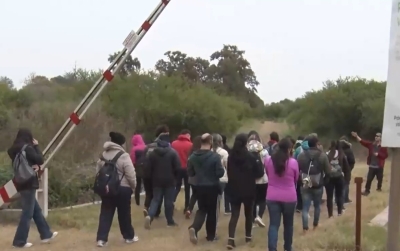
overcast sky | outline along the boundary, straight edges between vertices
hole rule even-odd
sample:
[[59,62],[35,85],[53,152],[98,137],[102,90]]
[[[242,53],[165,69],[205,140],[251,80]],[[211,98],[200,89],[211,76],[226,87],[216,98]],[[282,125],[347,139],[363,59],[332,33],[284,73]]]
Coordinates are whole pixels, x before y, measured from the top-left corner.
[[[267,103],[287,98],[292,99],[302,96],[306,91],[321,88],[323,81],[344,76],[358,76],[380,80],[386,80],[391,6],[391,0],[171,0],[170,3],[133,53],[141,62],[143,67],[147,69],[153,68],[155,63],[167,50],[180,50],[191,56],[207,58],[224,44],[233,44],[246,51],[246,55],[260,82],[259,95]],[[122,49],[122,42],[131,30],[137,30],[142,23],[156,6],[160,0],[15,0],[2,2],[0,20],[0,75],[11,77],[17,86],[21,86],[23,79],[33,72],[50,77],[62,74],[75,66],[90,69],[103,69],[108,66],[107,57],[111,53]]]

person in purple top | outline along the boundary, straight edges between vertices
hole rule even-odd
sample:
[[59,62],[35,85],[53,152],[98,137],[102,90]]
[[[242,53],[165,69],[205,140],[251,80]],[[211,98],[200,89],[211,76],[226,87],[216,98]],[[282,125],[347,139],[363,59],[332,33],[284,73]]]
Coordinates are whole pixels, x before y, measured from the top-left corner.
[[272,155],[265,160],[265,167],[269,180],[269,184],[266,197],[270,220],[269,222],[268,239],[268,251],[277,251],[278,233],[281,221],[283,217],[284,235],[284,251],[292,251],[293,236],[294,226],[293,228],[295,210],[297,201],[296,186],[299,175],[299,170],[297,161],[291,157],[292,144],[289,139],[286,138],[279,141],[277,149]]

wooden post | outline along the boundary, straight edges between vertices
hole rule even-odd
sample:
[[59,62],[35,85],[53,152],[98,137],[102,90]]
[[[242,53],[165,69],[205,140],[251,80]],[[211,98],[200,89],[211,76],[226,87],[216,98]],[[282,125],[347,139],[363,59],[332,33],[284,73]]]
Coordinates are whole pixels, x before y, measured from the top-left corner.
[[363,178],[361,177],[357,177],[353,180],[356,184],[356,205],[355,234],[355,250],[357,251],[361,251],[361,225],[362,219],[361,221],[362,203],[362,188]]
[[399,194],[400,188],[400,166],[397,164],[400,163],[400,151],[396,147],[393,151],[393,155],[391,164],[390,187],[389,202],[388,225],[387,251],[399,251],[400,249],[399,241],[400,219],[400,198]]

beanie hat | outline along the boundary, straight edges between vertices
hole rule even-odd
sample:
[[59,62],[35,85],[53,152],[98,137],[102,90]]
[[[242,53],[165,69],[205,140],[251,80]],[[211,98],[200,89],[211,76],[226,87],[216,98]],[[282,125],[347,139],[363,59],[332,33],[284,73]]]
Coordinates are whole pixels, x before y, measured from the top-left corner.
[[126,141],[124,136],[120,133],[116,132],[110,132],[109,135],[111,139],[111,143],[112,142],[114,143],[122,146]]

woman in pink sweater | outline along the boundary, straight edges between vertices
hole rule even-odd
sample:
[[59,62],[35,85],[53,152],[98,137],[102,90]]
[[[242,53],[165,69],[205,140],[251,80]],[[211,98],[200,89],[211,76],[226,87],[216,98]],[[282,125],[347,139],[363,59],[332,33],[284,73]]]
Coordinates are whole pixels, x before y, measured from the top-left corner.
[[270,220],[269,222],[268,239],[268,251],[277,251],[278,234],[281,218],[283,218],[284,234],[284,251],[292,251],[294,215],[297,201],[296,186],[299,175],[299,170],[297,161],[291,157],[292,144],[289,139],[284,138],[278,144],[278,149],[269,157],[264,162],[267,175],[268,175],[269,183],[266,197]]

